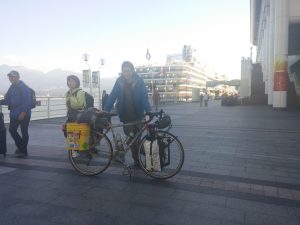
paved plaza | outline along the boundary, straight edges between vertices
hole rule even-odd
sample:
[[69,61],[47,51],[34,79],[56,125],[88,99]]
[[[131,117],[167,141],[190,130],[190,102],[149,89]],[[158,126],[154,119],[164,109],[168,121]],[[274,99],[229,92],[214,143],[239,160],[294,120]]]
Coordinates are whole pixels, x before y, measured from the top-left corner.
[[0,157],[0,225],[153,225],[300,225],[300,109],[276,110],[267,106],[245,106],[221,107],[219,101],[211,101],[208,107],[200,107],[198,103],[168,105],[161,107],[171,115],[174,125],[171,131],[179,137],[185,149],[185,162],[181,172],[176,176],[166,181],[157,181],[147,176],[140,170],[134,170],[132,180],[126,175],[122,175],[123,169],[114,163],[103,173],[94,177],[87,177],[77,174],[68,161],[67,152],[64,148],[65,141],[60,128],[64,118],[32,121],[30,128],[29,156],[25,158],[18,158],[14,156],[15,147],[9,134],[7,135],[8,153],[6,158]]

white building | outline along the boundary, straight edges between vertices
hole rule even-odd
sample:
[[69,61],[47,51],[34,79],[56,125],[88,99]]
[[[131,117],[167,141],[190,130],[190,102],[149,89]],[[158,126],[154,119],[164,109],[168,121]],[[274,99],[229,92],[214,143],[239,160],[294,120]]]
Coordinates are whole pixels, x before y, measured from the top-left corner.
[[251,43],[257,47],[257,51],[256,62],[261,64],[265,89],[265,93],[268,97],[268,104],[273,106],[275,108],[286,108],[289,104],[300,105],[300,20],[300,0],[251,0]]

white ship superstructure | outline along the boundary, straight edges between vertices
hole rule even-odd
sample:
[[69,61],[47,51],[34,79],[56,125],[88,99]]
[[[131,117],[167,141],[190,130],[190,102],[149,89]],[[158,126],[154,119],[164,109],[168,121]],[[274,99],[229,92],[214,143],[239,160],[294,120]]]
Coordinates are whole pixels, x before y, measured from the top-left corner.
[[201,69],[196,60],[193,54],[193,49],[189,46],[184,46],[182,54],[168,55],[166,64],[162,65],[150,65],[146,66],[144,65],[136,67],[136,72],[143,78],[146,85],[148,89],[149,95],[151,96],[153,87],[159,91],[161,99],[161,102],[194,101],[198,101],[200,93],[206,91],[206,81],[210,80],[207,74]]

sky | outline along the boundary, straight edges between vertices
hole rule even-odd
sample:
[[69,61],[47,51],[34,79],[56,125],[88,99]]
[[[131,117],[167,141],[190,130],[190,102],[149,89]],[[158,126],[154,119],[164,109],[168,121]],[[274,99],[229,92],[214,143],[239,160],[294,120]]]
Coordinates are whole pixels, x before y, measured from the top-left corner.
[[[167,54],[180,54],[184,45],[191,45],[195,50],[198,61],[216,73],[226,75],[231,79],[240,79],[240,65],[241,57],[248,57],[250,46],[250,0],[244,0],[139,0],[34,0],[0,0],[0,65],[5,64],[13,66],[22,66],[47,72],[57,68],[69,70],[80,73],[89,66],[81,59],[84,52],[89,54],[88,64],[92,70],[98,70],[100,65],[100,58],[105,58],[105,65],[100,69],[102,77],[116,77],[120,71],[121,63],[125,60],[132,61],[135,65],[146,64],[165,64]],[[151,60],[147,61],[145,56],[148,47],[151,55]]]

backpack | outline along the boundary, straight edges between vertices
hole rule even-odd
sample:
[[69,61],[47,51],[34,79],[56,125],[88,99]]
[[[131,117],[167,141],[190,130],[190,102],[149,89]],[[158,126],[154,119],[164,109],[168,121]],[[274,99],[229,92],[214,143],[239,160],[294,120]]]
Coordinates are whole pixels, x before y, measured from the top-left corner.
[[[86,108],[94,107],[94,97],[88,93],[84,91],[85,94]],[[77,94],[79,90],[75,92],[76,96]]]
[[87,108],[94,107],[94,97],[93,96],[86,92],[85,93],[86,107]]
[[31,104],[31,108],[35,108],[37,104],[36,96],[35,91],[31,88],[29,86],[30,94]]
[[[31,88],[25,84],[28,89],[29,89],[30,95],[30,105],[31,109],[36,107],[37,105],[37,101],[35,91]],[[18,87],[18,90],[21,96],[21,94],[22,94],[20,89]]]

